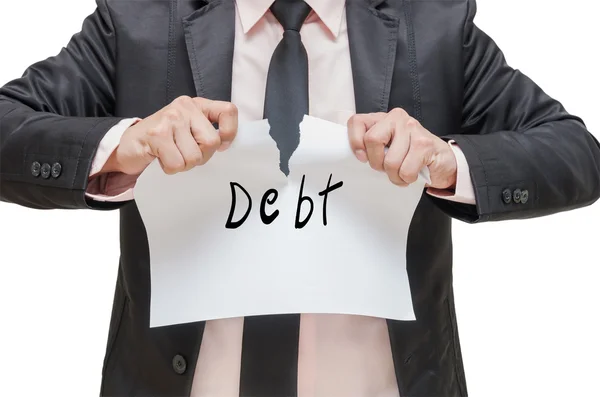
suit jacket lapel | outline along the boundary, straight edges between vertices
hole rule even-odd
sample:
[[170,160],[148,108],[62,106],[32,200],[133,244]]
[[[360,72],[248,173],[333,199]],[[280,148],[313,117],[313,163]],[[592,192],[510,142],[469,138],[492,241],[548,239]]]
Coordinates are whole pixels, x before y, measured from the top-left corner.
[[387,112],[389,101],[391,83],[394,67],[399,31],[399,19],[375,9],[376,4],[370,4],[365,0],[347,0],[346,7],[346,13],[355,97],[356,109],[357,113]]
[[232,68],[235,31],[235,5],[233,0],[209,0],[206,4],[189,15],[183,18],[183,27],[190,64],[193,74],[193,78],[197,96],[215,100],[226,101],[231,101]]
[[[347,0],[346,13],[355,97],[355,101],[357,113],[386,112],[389,104],[392,79],[398,45],[400,42],[400,50],[406,50],[405,32],[400,29],[402,19],[384,13],[374,8],[383,1]],[[188,55],[193,76],[197,96],[218,100],[230,101],[235,30],[235,5],[233,0],[209,0],[200,8],[182,19]],[[407,65],[405,76],[398,76],[410,84]],[[406,105],[412,105],[412,97]]]

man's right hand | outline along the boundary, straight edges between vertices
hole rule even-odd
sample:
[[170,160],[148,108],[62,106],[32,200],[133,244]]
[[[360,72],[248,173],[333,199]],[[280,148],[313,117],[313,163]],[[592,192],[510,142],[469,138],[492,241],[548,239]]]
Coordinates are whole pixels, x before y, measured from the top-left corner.
[[[238,126],[237,108],[231,103],[199,98],[192,98],[183,96],[176,99],[170,104],[154,114],[138,122],[126,130],[120,140],[119,144],[106,163],[101,172],[119,172],[131,175],[139,175],[156,157],[165,173],[170,174],[181,172],[206,163],[217,150],[222,151],[228,148],[236,135]],[[220,130],[216,131],[212,124],[217,122]]]

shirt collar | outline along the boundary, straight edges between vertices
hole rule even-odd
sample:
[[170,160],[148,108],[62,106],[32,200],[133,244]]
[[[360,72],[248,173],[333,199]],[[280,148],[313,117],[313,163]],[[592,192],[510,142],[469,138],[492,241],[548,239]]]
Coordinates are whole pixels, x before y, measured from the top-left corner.
[[[305,0],[319,18],[333,35],[337,38],[340,28],[345,4],[345,0]],[[275,0],[236,0],[236,2],[244,34],[248,33],[258,22],[268,10]]]

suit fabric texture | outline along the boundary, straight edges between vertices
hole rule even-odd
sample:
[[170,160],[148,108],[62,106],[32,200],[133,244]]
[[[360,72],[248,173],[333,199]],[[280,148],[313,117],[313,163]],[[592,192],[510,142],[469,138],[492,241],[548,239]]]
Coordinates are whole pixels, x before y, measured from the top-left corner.
[[[347,0],[346,11],[357,113],[386,112],[399,106],[444,140],[454,140],[462,148],[469,165],[477,203],[476,207],[423,195],[411,223],[407,248],[407,267],[417,321],[387,321],[399,391],[402,397],[434,397],[467,396],[452,289],[451,219],[474,223],[537,217],[590,205],[600,197],[600,146],[580,120],[521,72],[510,67],[495,42],[475,25],[476,0]],[[123,118],[149,116],[182,94],[226,101],[230,100],[235,8],[233,0],[112,1],[97,0],[97,10],[84,21],[83,28],[58,55],[32,65],[23,76],[0,88],[1,200],[36,209],[73,209],[120,210],[121,255],[103,371],[101,396],[188,396],[204,326],[203,322],[149,329],[150,274],[147,236],[135,202],[93,202],[84,195],[94,154],[105,133]]]

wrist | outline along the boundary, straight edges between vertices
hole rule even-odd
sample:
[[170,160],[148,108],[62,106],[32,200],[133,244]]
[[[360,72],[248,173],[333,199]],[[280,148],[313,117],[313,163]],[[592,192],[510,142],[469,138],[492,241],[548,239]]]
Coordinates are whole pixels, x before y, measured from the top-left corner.
[[114,149],[103,167],[101,172],[108,173],[120,173],[129,174],[128,172],[127,161],[123,164],[123,157],[122,148],[124,142],[128,148],[130,145],[131,137],[130,137],[133,133],[132,129],[135,125],[139,123],[142,119],[137,118],[132,120],[133,121],[122,134],[117,145]]
[[458,181],[458,164],[456,156],[452,147],[444,141],[444,144],[436,158],[434,174],[437,176],[432,176],[433,188],[451,191],[455,191]]
[[117,159],[117,153],[118,147],[113,151],[100,171],[99,174],[108,173],[121,172],[121,168]]
[[125,135],[131,135],[126,133],[130,130],[132,126],[136,125],[141,119],[137,118],[130,118],[128,119],[123,119],[109,130],[100,143],[96,155],[91,175],[114,173],[118,173],[123,171],[122,162],[121,158],[123,157],[122,152]]

